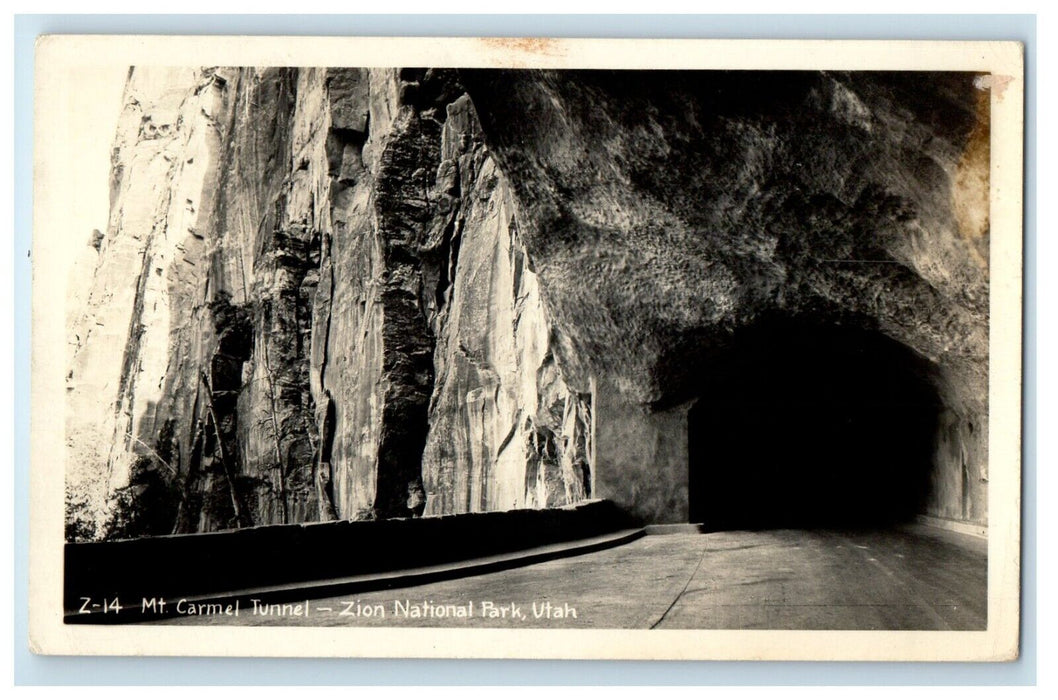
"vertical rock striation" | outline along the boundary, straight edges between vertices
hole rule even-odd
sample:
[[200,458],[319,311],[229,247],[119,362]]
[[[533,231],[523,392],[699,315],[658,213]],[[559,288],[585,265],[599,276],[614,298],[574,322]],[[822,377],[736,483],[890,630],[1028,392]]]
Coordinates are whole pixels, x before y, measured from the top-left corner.
[[[473,108],[451,70],[271,69],[131,70],[113,157],[112,217],[102,240],[83,313],[72,319],[67,440],[72,517],[91,524],[97,537],[206,531],[259,524],[407,516],[577,502],[590,494],[590,399],[567,388],[550,351],[552,327],[518,235],[508,187],[487,154]],[[495,330],[480,313],[506,314]],[[506,266],[492,275],[488,269],[502,258]]]
[[517,231],[516,210],[509,186],[487,152],[473,104],[465,96],[448,106],[437,178],[442,203],[425,247],[435,264],[427,306],[437,340],[435,388],[423,467],[428,495],[428,512],[436,514],[562,505],[591,497],[591,394],[577,392],[566,384],[553,352],[554,329],[544,303],[539,282]]

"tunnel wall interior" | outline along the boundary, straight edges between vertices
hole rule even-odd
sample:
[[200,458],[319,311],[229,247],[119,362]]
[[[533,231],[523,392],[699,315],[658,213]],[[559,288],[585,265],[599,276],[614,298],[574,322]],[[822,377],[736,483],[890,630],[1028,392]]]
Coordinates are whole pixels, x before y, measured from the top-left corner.
[[596,492],[599,497],[614,501],[636,518],[649,523],[676,523],[688,521],[688,443],[687,439],[689,403],[668,410],[656,411],[628,402],[611,380],[597,380],[594,401],[597,413]]
[[988,525],[988,431],[987,412],[957,407],[945,406],[939,415],[934,448],[929,497],[924,514],[935,517],[981,525]]

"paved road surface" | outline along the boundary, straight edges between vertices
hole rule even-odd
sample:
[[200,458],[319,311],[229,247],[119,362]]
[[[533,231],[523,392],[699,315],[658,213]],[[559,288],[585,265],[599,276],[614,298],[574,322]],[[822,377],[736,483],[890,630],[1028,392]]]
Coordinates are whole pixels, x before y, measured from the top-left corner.
[[182,617],[159,624],[476,627],[950,630],[984,629],[986,625],[986,545],[982,539],[920,527],[873,533],[789,530],[648,536],[622,547],[495,573],[412,587],[313,601],[261,616],[243,605],[238,616]]

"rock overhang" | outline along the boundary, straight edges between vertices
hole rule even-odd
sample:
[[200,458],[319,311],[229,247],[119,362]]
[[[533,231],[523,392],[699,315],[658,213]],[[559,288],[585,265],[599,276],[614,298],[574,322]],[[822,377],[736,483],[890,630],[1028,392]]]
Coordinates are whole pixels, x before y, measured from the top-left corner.
[[972,73],[460,70],[459,78],[477,107],[486,144],[510,182],[519,206],[519,227],[549,306],[564,336],[565,363],[574,382],[586,387],[588,376],[611,374],[632,402],[661,407],[674,405],[694,395],[696,377],[714,349],[738,330],[775,316],[856,326],[879,331],[932,362],[949,401],[981,409],[979,393],[986,380],[988,279],[987,176],[988,93]]

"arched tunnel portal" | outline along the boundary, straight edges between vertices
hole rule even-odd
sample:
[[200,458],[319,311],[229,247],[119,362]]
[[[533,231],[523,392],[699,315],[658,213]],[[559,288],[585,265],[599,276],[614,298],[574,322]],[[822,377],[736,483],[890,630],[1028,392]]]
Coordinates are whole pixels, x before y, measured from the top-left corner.
[[688,512],[691,522],[703,522],[708,529],[736,529],[881,526],[903,521],[925,511],[930,495],[933,454],[941,403],[931,380],[929,363],[901,344],[876,331],[836,325],[768,321],[739,332],[702,367],[703,386],[687,415]]

